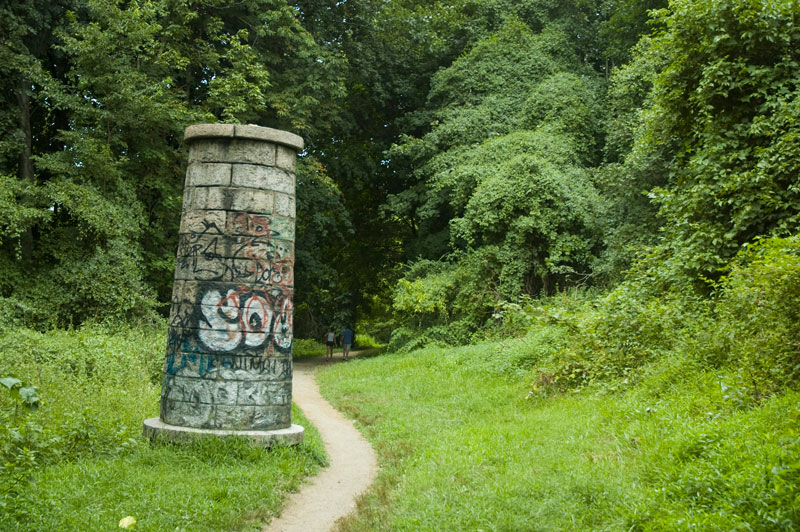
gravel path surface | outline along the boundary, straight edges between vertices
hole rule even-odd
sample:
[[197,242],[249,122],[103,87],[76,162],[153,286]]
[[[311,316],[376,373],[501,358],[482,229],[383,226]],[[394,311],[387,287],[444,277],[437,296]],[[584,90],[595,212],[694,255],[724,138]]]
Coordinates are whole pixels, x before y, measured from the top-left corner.
[[328,456],[330,465],[313,478],[296,493],[292,495],[282,513],[265,528],[262,532],[329,532],[339,519],[347,515],[355,509],[356,500],[374,480],[378,471],[376,454],[370,445],[355,428],[352,422],[331,406],[320,394],[314,376],[315,368],[327,363],[320,357],[310,361],[296,362],[294,366],[293,383],[293,400],[320,433]]

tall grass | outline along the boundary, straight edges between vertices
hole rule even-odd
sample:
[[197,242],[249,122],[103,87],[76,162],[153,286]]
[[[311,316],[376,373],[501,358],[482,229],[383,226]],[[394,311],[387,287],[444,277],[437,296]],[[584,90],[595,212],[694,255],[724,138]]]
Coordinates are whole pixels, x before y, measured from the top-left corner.
[[443,350],[431,348],[408,355],[387,355],[327,369],[317,377],[327,397],[357,419],[379,452],[382,468],[376,487],[362,501],[358,513],[341,528],[346,531],[373,531],[660,530],[793,530],[800,522],[795,486],[800,449],[798,439],[799,393],[792,391],[774,395],[758,406],[737,404],[724,387],[736,380],[735,376],[705,371],[692,362],[677,358],[649,367],[638,386],[628,386],[611,393],[604,385],[547,396],[535,393],[534,377],[494,371],[499,355],[517,359],[536,356],[529,341],[519,340]]
[[765,239],[744,250],[731,264],[729,274],[713,286],[714,298],[679,290],[647,275],[634,274],[606,295],[563,294],[555,298],[510,304],[498,314],[508,332],[528,330],[522,337],[457,348],[428,348],[405,355],[394,354],[327,369],[319,378],[325,394],[360,421],[379,451],[384,468],[376,487],[342,530],[464,530],[503,531],[610,530],[643,531],[684,530],[791,531],[800,526],[800,237]]
[[56,331],[45,334],[22,329],[6,330],[0,336],[0,376],[12,375],[38,388],[42,404],[33,414],[14,408],[12,396],[0,392],[0,459],[0,530],[19,531],[115,530],[120,519],[129,515],[137,519],[136,530],[162,531],[167,530],[207,531],[256,530],[278,511],[287,493],[296,490],[303,479],[325,463],[324,450],[316,432],[295,408],[292,418],[306,428],[306,442],[295,448],[257,449],[240,440],[202,440],[188,446],[146,441],[141,437],[143,419],[158,415],[161,369],[167,333],[161,328],[109,331],[97,326],[74,331]]

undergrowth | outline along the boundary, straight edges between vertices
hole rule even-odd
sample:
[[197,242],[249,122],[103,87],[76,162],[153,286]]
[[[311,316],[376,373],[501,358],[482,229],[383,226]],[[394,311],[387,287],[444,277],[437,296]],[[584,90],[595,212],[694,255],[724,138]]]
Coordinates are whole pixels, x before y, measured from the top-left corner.
[[788,531],[800,528],[800,270],[800,238],[765,239],[743,250],[720,281],[708,284],[711,298],[657,277],[633,274],[606,295],[572,291],[551,298],[508,303],[496,313],[497,328],[489,341],[465,347],[430,347],[409,353],[398,353],[330,368],[319,376],[325,394],[361,422],[380,454],[383,469],[376,486],[362,502],[358,513],[342,526],[343,531],[394,530],[537,530],[615,530],[638,531],[689,530]]

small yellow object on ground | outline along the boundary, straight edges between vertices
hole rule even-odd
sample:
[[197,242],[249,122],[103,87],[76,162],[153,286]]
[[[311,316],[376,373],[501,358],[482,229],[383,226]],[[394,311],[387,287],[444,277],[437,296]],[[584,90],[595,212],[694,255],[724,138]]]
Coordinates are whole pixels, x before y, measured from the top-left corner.
[[119,528],[128,529],[128,530],[133,528],[136,523],[136,519],[132,516],[128,516],[120,520],[119,524]]

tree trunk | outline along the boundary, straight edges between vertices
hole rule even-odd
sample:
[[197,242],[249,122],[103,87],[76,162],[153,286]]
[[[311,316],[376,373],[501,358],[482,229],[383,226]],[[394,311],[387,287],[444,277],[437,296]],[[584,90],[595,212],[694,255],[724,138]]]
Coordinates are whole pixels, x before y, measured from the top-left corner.
[[[34,172],[32,160],[32,134],[30,104],[30,98],[26,81],[23,77],[16,92],[16,96],[19,109],[20,127],[23,133],[24,143],[19,159],[18,177],[23,181],[28,181],[31,185],[34,184]],[[31,227],[27,227],[21,236],[21,248],[22,260],[27,262],[32,259],[33,249],[33,232]]]

